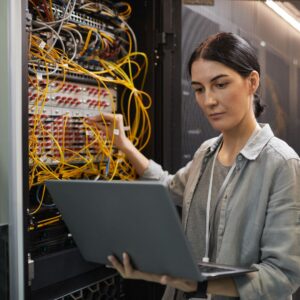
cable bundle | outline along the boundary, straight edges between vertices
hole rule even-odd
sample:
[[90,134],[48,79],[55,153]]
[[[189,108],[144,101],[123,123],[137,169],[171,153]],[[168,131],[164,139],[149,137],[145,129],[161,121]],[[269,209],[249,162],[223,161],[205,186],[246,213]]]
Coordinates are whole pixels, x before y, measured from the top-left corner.
[[[125,126],[129,129],[127,133],[129,138],[139,150],[143,149],[149,141],[151,132],[150,120],[147,111],[151,105],[152,100],[148,94],[142,91],[149,62],[145,54],[137,51],[136,37],[126,21],[132,12],[129,3],[121,2],[109,5],[93,1],[62,0],[58,1],[30,0],[30,10],[33,15],[32,29],[29,36],[29,85],[30,89],[29,102],[29,134],[30,188],[42,185],[49,179],[78,179],[78,178],[111,180],[117,178],[124,180],[134,179],[136,174],[122,153],[113,147],[113,141],[109,140],[105,133],[86,123],[85,118],[89,113],[98,114],[105,110],[115,113],[118,106],[124,117]],[[70,89],[68,80],[70,76],[89,80],[93,84],[77,85],[73,84]],[[30,214],[35,214],[43,206],[44,186],[37,206]],[[136,83],[139,78],[141,83],[138,88]],[[119,100],[116,104],[117,90],[119,94]],[[89,93],[92,98],[87,100]]]

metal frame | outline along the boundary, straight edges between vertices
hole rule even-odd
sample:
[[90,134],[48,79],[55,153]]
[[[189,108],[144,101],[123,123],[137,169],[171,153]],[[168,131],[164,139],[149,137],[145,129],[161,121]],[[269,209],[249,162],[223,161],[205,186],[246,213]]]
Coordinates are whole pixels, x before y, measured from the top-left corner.
[[9,68],[8,72],[9,88],[9,109],[8,113],[9,119],[10,140],[9,143],[10,153],[9,162],[10,166],[9,183],[9,202],[8,206],[9,214],[9,218],[8,222],[9,226],[9,251],[10,285],[10,299],[20,300],[25,298],[25,268],[24,260],[25,256],[24,249],[24,208],[23,204],[24,200],[24,188],[28,183],[24,184],[25,179],[23,175],[24,170],[23,165],[24,146],[23,139],[24,130],[22,122],[24,122],[23,113],[23,108],[25,104],[22,101],[26,85],[24,85],[24,71],[23,67],[26,63],[24,49],[27,42],[25,36],[24,16],[25,14],[24,1],[18,0],[10,0],[8,6],[8,60]]
[[156,0],[137,1],[133,0],[128,0],[135,7],[131,21],[132,26],[137,36],[138,42],[138,50],[148,53],[149,65],[145,89],[151,96],[153,100],[153,104],[149,112],[152,123],[152,136],[149,144],[145,150],[144,154],[162,164],[164,168],[171,172],[177,171],[180,166],[181,154],[181,64],[181,0],[168,0],[164,1]]

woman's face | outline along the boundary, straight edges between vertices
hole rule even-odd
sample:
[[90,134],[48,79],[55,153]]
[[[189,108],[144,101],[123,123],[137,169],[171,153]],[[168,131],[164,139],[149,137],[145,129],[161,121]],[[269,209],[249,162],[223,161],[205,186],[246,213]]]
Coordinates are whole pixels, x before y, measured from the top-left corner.
[[211,124],[213,128],[222,132],[229,131],[240,126],[254,120],[253,103],[253,95],[257,88],[259,81],[259,77],[258,73],[254,71],[245,79],[232,69],[218,62],[201,59],[197,59],[192,65],[191,71],[192,87],[195,92],[196,100],[198,104]]

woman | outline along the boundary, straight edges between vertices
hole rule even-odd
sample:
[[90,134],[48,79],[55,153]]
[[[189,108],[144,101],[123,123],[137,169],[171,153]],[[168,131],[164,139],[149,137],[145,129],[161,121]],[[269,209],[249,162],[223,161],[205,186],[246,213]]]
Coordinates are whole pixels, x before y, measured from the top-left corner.
[[[116,125],[119,130],[119,135],[115,136],[115,145],[125,153],[139,175],[143,178],[163,181],[167,184],[176,203],[182,205],[183,226],[197,260],[212,261],[225,264],[257,268],[257,272],[233,278],[219,279],[202,283],[181,279],[144,273],[132,269],[128,255],[124,253],[123,262],[119,262],[112,255],[108,258],[123,277],[159,282],[168,286],[163,299],[167,300],[203,297],[207,294],[212,294],[214,299],[230,299],[235,296],[244,299],[289,299],[300,283],[300,163],[298,155],[283,141],[275,137],[268,124],[258,124],[256,119],[263,110],[256,93],[259,86],[260,70],[254,51],[247,42],[240,37],[231,33],[219,33],[208,38],[193,52],[188,65],[196,101],[213,128],[221,132],[219,137],[204,142],[196,152],[192,161],[174,175],[170,175],[157,164],[143,156],[124,135],[122,116],[104,115],[105,120],[111,121],[116,117]],[[99,116],[89,121],[94,122],[101,128]]]

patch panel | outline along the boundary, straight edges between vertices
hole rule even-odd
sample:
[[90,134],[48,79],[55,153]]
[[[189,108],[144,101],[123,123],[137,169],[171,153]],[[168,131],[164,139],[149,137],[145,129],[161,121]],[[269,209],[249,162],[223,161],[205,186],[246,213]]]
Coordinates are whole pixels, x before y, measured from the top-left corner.
[[[75,112],[78,112],[77,116],[87,116],[95,114],[95,109],[99,114],[99,111],[114,112],[117,108],[117,93],[115,89],[109,88],[98,87],[94,85],[57,81],[53,81],[47,85],[46,80],[33,80],[29,82],[28,96],[29,98],[29,111],[34,111],[33,107],[37,105],[39,106],[57,108],[68,108],[70,114],[75,116]],[[56,114],[60,114],[60,110],[57,110]]]
[[[29,122],[29,135],[32,142],[30,144],[30,152],[35,153],[41,162],[48,164],[56,164],[63,160],[67,159],[69,163],[84,161],[88,156],[95,155],[94,161],[99,161],[99,147],[92,141],[95,137],[92,131],[83,124],[84,118],[98,115],[100,111],[111,112],[117,110],[117,93],[115,89],[111,88],[103,88],[94,85],[57,80],[47,81],[42,79],[40,80],[30,77],[28,91],[29,113],[28,124]],[[30,160],[30,166],[34,161]]]
[[69,159],[73,158],[74,162],[78,163],[85,158],[87,158],[87,151],[88,153],[88,157],[95,155],[94,161],[99,160],[99,146],[94,141],[94,136],[92,132],[85,128],[80,118],[76,117],[66,117],[66,115],[55,116],[49,115],[44,115],[40,116],[40,121],[35,125],[34,123],[37,116],[31,115],[29,117],[29,127],[30,125],[29,133],[32,138],[34,135],[34,141],[30,145],[30,151],[35,153],[39,160],[49,164],[58,163],[63,159]]
[[[81,25],[88,26],[101,30],[108,30],[113,32],[116,28],[89,16],[85,14],[77,12],[73,12],[69,18],[68,22],[73,22],[73,23]],[[59,5],[53,4],[52,8],[54,16],[56,16],[58,19],[62,17],[64,13],[62,8]]]

